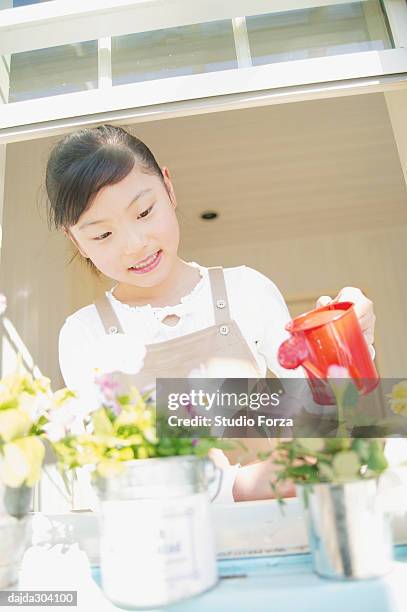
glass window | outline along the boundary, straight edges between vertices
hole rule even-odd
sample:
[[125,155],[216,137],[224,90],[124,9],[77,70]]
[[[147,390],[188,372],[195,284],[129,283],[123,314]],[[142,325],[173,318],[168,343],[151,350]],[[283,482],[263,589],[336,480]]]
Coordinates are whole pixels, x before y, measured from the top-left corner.
[[246,20],[253,65],[257,65],[340,54],[386,49],[392,46],[379,0],[366,0],[366,1],[269,14],[247,17]]
[[[364,51],[386,49],[392,46],[391,37],[387,28],[387,22],[379,0],[366,0],[362,2],[354,2],[247,17],[246,21],[253,66],[257,65]],[[195,74],[234,69],[238,68],[233,30],[231,19],[213,22],[196,24],[114,37],[111,41],[112,85],[116,85]],[[96,40],[18,53],[0,59],[0,102],[15,102],[98,88],[98,43]],[[33,3],[37,0],[15,0],[14,6]],[[4,8],[13,4],[11,0],[0,0],[0,6]]]
[[24,100],[74,92],[96,88],[98,84],[98,46],[96,40],[79,43],[12,54],[11,59],[9,102],[16,102]]
[[112,73],[114,85],[177,76],[209,72],[237,68],[237,63],[232,24],[230,20],[190,25],[143,33],[134,34],[112,38]]

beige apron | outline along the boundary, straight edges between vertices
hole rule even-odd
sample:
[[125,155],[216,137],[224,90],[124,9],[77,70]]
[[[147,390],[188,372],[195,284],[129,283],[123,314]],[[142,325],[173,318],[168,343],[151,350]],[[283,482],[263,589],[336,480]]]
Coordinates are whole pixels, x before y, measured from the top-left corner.
[[[203,367],[209,372],[211,377],[229,377],[228,364],[232,363],[236,368],[234,377],[249,378],[262,378],[262,374],[253,354],[235,321],[231,318],[223,271],[222,267],[208,268],[212,296],[215,324],[207,328],[165,341],[146,345],[146,351],[143,368],[136,375],[119,372],[113,372],[113,378],[119,385],[119,391],[124,392],[131,384],[140,389],[156,384],[156,378],[187,378],[193,369]],[[107,334],[124,333],[119,320],[107,296],[103,295],[94,302]],[[229,451],[225,453],[231,461],[239,460],[243,463],[255,460],[257,451],[270,448],[268,440],[259,438],[242,440],[250,451],[242,457],[242,451]],[[225,360],[225,370],[222,374],[222,360]],[[275,378],[274,374],[268,370],[268,377]]]

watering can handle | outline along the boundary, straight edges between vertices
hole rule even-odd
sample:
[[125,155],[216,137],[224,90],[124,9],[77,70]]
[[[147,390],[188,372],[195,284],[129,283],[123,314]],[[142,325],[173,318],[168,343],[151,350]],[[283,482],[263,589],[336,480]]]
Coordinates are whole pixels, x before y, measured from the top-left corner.
[[215,500],[218,495],[220,491],[223,477],[223,471],[215,464],[213,460],[208,457],[204,458],[205,464],[205,473],[207,478],[208,486],[216,482],[216,489],[214,493],[210,497],[211,502]]

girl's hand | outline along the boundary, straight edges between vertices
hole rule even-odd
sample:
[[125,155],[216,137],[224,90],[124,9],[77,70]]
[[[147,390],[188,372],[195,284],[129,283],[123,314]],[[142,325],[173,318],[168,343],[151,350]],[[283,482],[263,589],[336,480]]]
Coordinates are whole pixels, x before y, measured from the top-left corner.
[[354,303],[356,315],[360,324],[365,338],[368,345],[372,345],[374,342],[374,332],[376,317],[374,313],[373,302],[364,295],[360,289],[353,287],[344,287],[333,300],[328,296],[322,296],[317,300],[316,307],[319,307],[327,305],[331,302],[348,301]]

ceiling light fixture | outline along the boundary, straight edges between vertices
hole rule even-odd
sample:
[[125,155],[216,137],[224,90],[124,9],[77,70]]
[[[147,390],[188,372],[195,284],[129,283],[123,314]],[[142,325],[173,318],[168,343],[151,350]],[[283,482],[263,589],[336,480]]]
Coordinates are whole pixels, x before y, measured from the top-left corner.
[[218,217],[218,213],[214,211],[208,211],[201,214],[201,219],[206,220],[212,220]]

